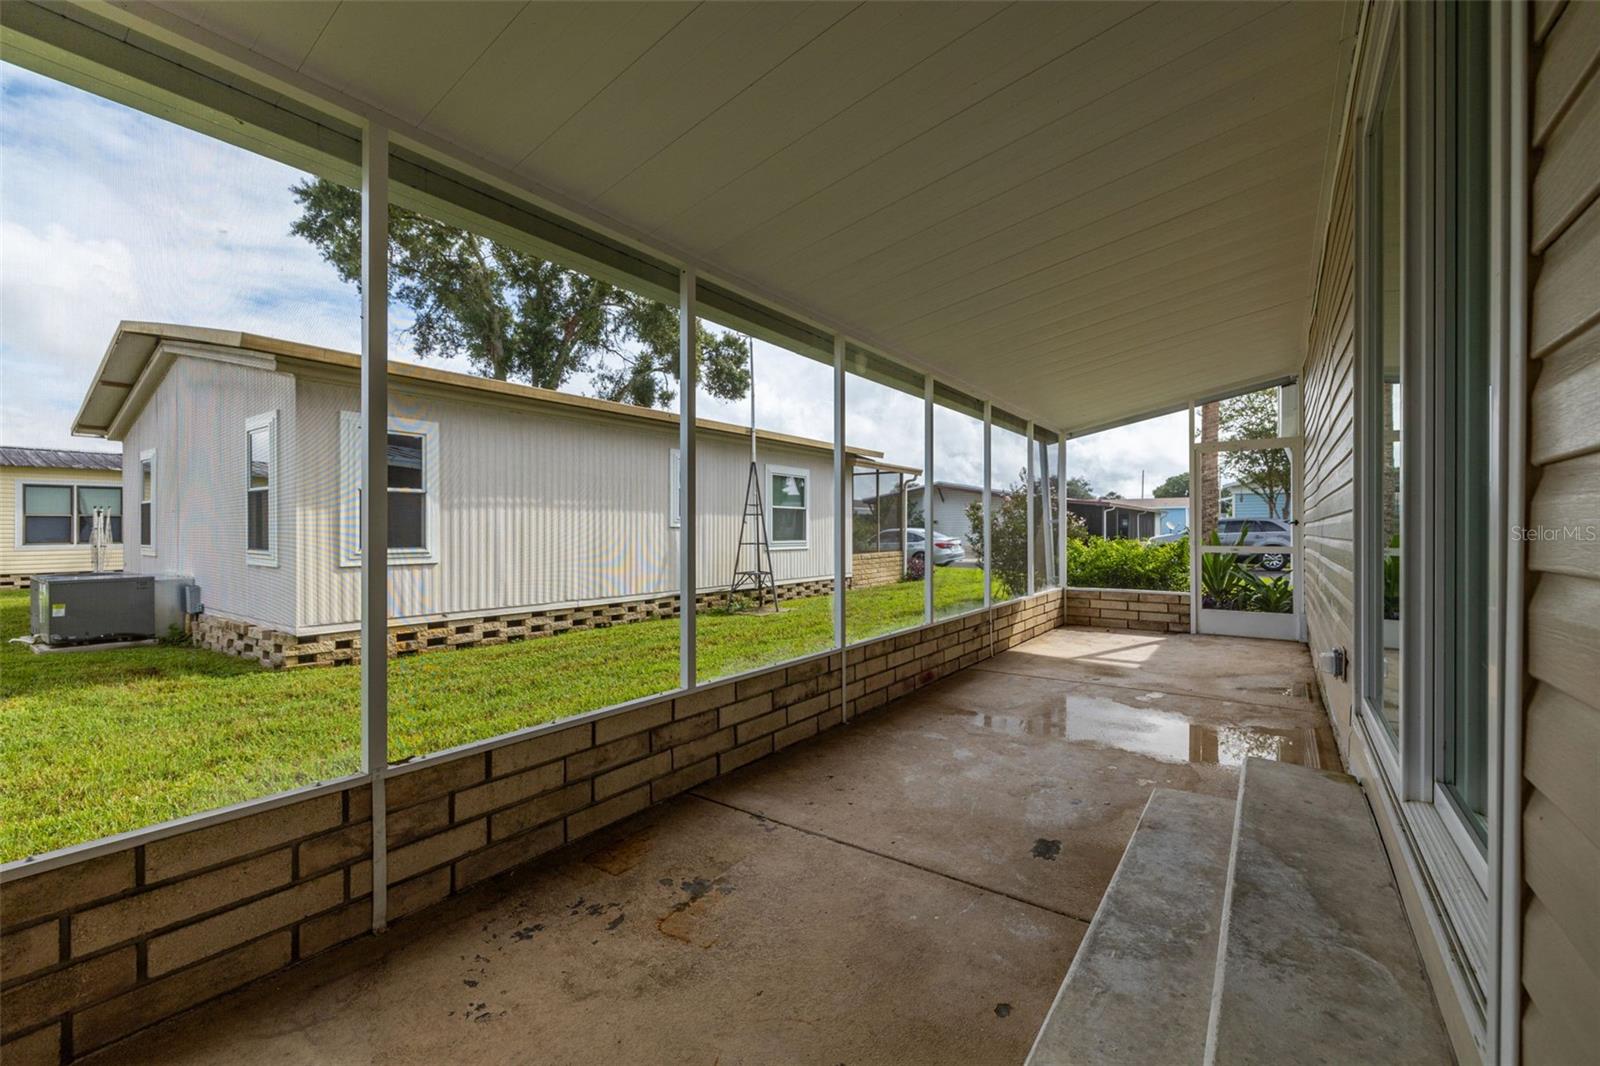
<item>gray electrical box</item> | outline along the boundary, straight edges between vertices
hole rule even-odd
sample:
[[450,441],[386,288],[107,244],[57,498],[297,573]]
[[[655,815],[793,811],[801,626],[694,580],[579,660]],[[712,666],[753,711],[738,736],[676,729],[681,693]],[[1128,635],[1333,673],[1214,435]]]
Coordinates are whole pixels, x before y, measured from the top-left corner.
[[116,573],[39,575],[33,578],[30,599],[32,631],[36,639],[53,646],[147,639],[165,636],[174,625],[181,627],[200,600],[198,587],[188,577],[177,575],[143,575]]
[[32,628],[35,637],[50,645],[63,645],[150,638],[155,636],[155,580],[154,576],[104,573],[39,575],[32,580],[30,597]]

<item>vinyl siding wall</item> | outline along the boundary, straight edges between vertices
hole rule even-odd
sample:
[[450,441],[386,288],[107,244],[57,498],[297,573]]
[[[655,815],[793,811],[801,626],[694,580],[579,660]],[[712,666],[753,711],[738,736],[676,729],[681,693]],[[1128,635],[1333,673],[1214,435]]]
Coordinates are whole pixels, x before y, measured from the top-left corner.
[[[439,562],[390,567],[391,615],[406,618],[664,595],[676,592],[679,530],[671,524],[671,452],[679,445],[676,427],[603,416],[550,412],[440,395],[391,392],[392,413],[439,426]],[[304,376],[297,378],[298,423],[295,440],[303,488],[297,520],[304,555],[299,574],[299,629],[348,626],[358,618],[359,568],[340,564],[341,495],[338,462],[341,412],[360,409],[355,388]],[[748,483],[749,441],[707,432],[698,439],[699,588],[727,587]],[[832,577],[832,450],[763,445],[758,454],[766,495],[768,463],[809,471],[809,538],[806,547],[771,552],[777,582]]]
[[[0,575],[29,575],[52,573],[89,571],[91,567],[90,549],[86,546],[22,546],[21,485],[25,483],[45,483],[83,485],[115,485],[121,483],[121,476],[117,471],[47,468],[0,468]],[[117,570],[123,566],[122,548],[114,545],[109,554],[108,569]],[[129,528],[124,514],[125,536]]]
[[1523,1052],[1526,1063],[1590,1062],[1600,1044],[1600,816],[1600,523],[1600,157],[1600,3],[1535,4],[1532,109],[1533,165],[1529,228],[1531,243],[1529,458],[1531,465],[1528,523],[1551,533],[1528,544],[1526,657],[1529,675],[1525,708],[1523,842]]
[[[190,356],[177,357],[124,439],[124,497],[128,571],[185,574],[198,581],[207,613],[285,628],[294,625],[295,542],[289,534],[297,477],[294,469],[295,397],[292,376],[269,370]],[[278,460],[273,489],[278,495],[278,566],[250,566],[246,560],[246,423],[252,416],[278,412]],[[139,544],[140,455],[154,448],[154,555],[146,554]]]
[[[1314,652],[1336,647],[1354,650],[1354,588],[1355,352],[1353,140],[1348,130],[1344,149],[1335,164],[1328,227],[1308,340],[1307,360],[1302,372],[1304,434],[1301,515],[1303,599],[1309,644]],[[1354,690],[1349,682],[1319,671],[1316,677],[1341,750],[1348,764]]]

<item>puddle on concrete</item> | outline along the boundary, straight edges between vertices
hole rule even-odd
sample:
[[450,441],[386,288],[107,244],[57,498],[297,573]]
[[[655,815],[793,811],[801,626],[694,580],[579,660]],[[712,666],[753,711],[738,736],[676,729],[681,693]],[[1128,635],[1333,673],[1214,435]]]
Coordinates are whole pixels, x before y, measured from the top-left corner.
[[1099,697],[1071,697],[1066,706],[1044,715],[1014,716],[977,712],[971,720],[978,727],[1011,735],[1045,736],[1135,753],[1165,762],[1239,766],[1248,756],[1310,767],[1317,765],[1315,736],[1311,729],[1281,729],[1203,724],[1177,713],[1130,705]]

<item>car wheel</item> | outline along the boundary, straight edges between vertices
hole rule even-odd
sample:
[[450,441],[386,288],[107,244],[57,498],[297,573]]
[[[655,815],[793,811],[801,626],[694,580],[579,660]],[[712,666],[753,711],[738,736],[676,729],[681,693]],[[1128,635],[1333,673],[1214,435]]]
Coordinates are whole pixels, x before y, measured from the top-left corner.
[[1287,556],[1280,553],[1270,553],[1262,556],[1260,565],[1267,570],[1276,572],[1283,570],[1287,563]]
[[923,552],[919,551],[912,554],[907,563],[906,573],[909,578],[915,580],[920,580],[924,576],[925,568],[925,557]]

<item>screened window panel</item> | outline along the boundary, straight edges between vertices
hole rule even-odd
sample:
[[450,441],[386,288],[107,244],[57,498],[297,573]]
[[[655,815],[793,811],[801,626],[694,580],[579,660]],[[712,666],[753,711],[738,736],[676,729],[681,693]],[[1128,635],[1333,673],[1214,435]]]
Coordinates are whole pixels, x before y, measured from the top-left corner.
[[249,551],[264,552],[270,550],[270,534],[269,493],[265,490],[253,490],[248,493],[247,520],[247,547]]
[[389,548],[404,550],[426,550],[426,528],[425,524],[426,496],[418,492],[404,492],[390,491],[388,500]]
[[423,438],[415,435],[390,433],[388,437],[388,484],[391,489],[423,489]]
[[773,512],[772,540],[776,543],[805,541],[807,534],[806,511],[801,508],[774,507]]
[[26,516],[24,520],[24,542],[31,545],[66,544],[72,543],[72,520],[70,516]]

